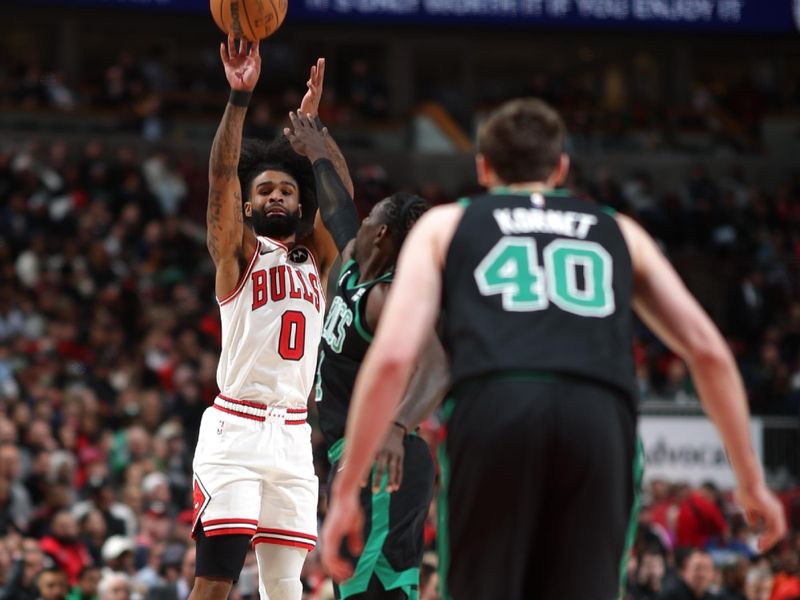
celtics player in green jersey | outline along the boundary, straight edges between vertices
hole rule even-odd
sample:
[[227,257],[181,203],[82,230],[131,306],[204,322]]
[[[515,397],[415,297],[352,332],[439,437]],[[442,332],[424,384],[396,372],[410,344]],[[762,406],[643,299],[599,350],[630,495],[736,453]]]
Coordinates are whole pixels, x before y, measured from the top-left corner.
[[[395,273],[395,263],[407,234],[429,206],[425,200],[413,194],[396,193],[377,203],[359,226],[351,207],[352,203],[335,170],[319,171],[328,156],[327,134],[308,119],[293,115],[293,127],[286,132],[295,150],[309,159],[315,166],[317,188],[320,198],[340,199],[337,205],[345,208],[329,225],[342,256],[343,265],[324,326],[318,368],[316,397],[321,429],[326,441],[331,468],[330,486],[342,465],[341,455],[346,445],[344,430],[356,376],[373,338]],[[443,349],[435,334],[430,336],[416,373],[397,412],[374,466],[360,492],[360,503],[366,515],[363,528],[364,545],[348,556],[354,572],[335,587],[336,598],[366,600],[415,600],[418,596],[419,570],[424,549],[423,534],[433,492],[434,468],[429,446],[413,431],[440,402],[448,386],[448,376]]]
[[532,99],[509,102],[490,116],[479,131],[478,180],[490,192],[429,211],[411,233],[398,262],[398,274],[383,312],[382,322],[359,373],[348,418],[343,470],[337,476],[321,538],[322,562],[336,580],[350,576],[351,566],[336,553],[344,536],[357,546],[360,533],[359,483],[389,425],[416,358],[441,310],[453,388],[445,404],[447,435],[441,456],[442,477],[438,537],[443,598],[523,600],[611,600],[619,595],[619,566],[635,506],[636,470],[636,391],[632,355],[631,321],[634,311],[690,368],[703,405],[722,436],[738,484],[737,497],[749,520],[760,527],[760,550],[773,546],[786,531],[783,509],[768,488],[752,446],[745,393],[733,357],[720,332],[686,288],[650,236],[634,221],[561,190],[570,162],[564,151],[565,127],[557,112],[541,101]]

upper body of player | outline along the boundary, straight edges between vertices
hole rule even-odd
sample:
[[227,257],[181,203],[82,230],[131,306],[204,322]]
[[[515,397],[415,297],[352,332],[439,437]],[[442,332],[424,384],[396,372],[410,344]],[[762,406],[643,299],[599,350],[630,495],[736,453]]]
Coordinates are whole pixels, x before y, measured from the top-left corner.
[[[325,213],[337,207],[315,193],[313,169],[304,158],[294,153],[286,139],[279,139],[269,145],[255,140],[241,140],[248,101],[260,74],[259,46],[241,41],[237,52],[234,40],[229,37],[227,46],[221,44],[221,55],[232,93],[212,145],[209,168],[209,198],[207,216],[207,245],[216,269],[215,287],[222,318],[222,349],[217,376],[221,401],[253,402],[304,406],[312,385],[318,345],[324,319],[327,278],[339,251],[324,224]],[[315,115],[322,91],[324,61],[320,60],[313,70],[300,112]],[[347,186],[352,186],[344,162],[329,136],[329,161],[335,161]]]
[[[429,206],[425,200],[415,195],[400,192],[387,197],[374,206],[360,225],[354,215],[341,210],[332,227],[337,233],[334,237],[341,252],[343,264],[323,332],[317,379],[317,398],[322,432],[329,447],[342,439],[356,376],[374,335],[391,284],[398,255],[409,231]],[[404,434],[415,428],[439,403],[448,385],[448,378],[444,352],[437,336],[432,336],[397,414],[378,461],[378,470],[374,481],[379,482],[384,468],[389,472],[388,490],[393,491],[401,484]],[[285,131],[296,151],[305,156],[314,164],[326,158],[327,146],[324,142],[326,133],[301,116],[293,119],[293,129]],[[317,180],[317,187],[328,197],[341,196],[338,206],[349,206],[348,193],[334,169],[327,169]]]
[[[517,100],[503,106],[481,127],[476,164],[480,184],[491,191],[501,188],[497,210],[484,207],[493,197],[478,198],[466,208],[458,203],[436,208],[425,215],[412,233],[399,259],[398,271],[375,338],[359,374],[346,429],[348,442],[323,533],[323,562],[335,579],[349,577],[351,565],[336,554],[343,536],[348,535],[353,552],[360,552],[361,514],[358,505],[358,487],[391,420],[414,362],[444,304],[457,315],[444,314],[448,340],[465,340],[464,352],[489,351],[488,357],[465,355],[452,343],[453,377],[469,377],[486,368],[495,371],[509,369],[565,370],[623,390],[632,388],[632,373],[627,372],[630,343],[626,317],[615,314],[631,305],[644,322],[688,363],[704,407],[720,431],[737,478],[739,498],[749,517],[763,519],[762,550],[772,546],[786,531],[781,505],[767,488],[750,440],[746,397],[734,360],[723,338],[650,237],[636,222],[619,214],[612,222],[589,204],[567,197],[560,207],[558,194],[553,192],[566,178],[570,161],[563,151],[564,125],[557,113],[538,100]],[[515,312],[531,313],[524,322],[546,340],[536,340],[534,349],[555,352],[553,357],[531,355],[513,344],[506,352],[494,353],[497,343],[486,338],[494,333],[531,339],[524,331],[514,331]],[[471,223],[471,214],[483,214],[483,228]],[[603,353],[623,357],[616,365]],[[574,353],[574,366],[565,361],[568,352]],[[633,276],[629,290],[626,267]],[[472,252],[470,245],[481,246],[480,252]],[[482,262],[471,263],[480,254]]]

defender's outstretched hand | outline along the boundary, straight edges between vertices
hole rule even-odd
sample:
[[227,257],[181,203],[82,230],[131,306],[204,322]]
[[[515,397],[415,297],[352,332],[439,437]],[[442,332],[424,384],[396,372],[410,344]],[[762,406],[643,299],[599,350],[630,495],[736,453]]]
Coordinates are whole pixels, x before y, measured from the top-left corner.
[[243,39],[238,40],[238,51],[236,47],[236,41],[233,36],[229,34],[227,44],[220,43],[220,53],[227,79],[232,90],[250,92],[254,90],[259,78],[261,66],[261,60],[258,43],[250,43],[248,48],[248,41]]
[[291,112],[289,115],[292,127],[284,129],[284,133],[289,140],[296,153],[307,157],[312,164],[322,158],[330,158],[330,154],[326,140],[328,136],[327,128],[319,129],[310,114],[298,113]]
[[353,576],[353,567],[350,561],[340,555],[340,549],[343,538],[347,537],[349,551],[355,556],[359,556],[363,550],[363,513],[359,504],[357,493],[345,494],[337,494],[334,483],[334,489],[331,499],[329,509],[322,530],[320,543],[322,566],[337,584]]
[[318,58],[317,63],[311,67],[309,80],[307,82],[307,91],[301,102],[299,112],[306,114],[310,114],[312,118],[318,116],[318,111],[323,91],[325,67],[325,58]]

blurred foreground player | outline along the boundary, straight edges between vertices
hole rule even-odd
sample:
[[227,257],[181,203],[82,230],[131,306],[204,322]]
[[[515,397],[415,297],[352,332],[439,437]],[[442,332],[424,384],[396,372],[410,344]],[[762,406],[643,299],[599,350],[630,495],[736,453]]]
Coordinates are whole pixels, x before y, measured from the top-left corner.
[[[360,494],[361,505],[369,516],[364,529],[365,547],[357,560],[353,576],[335,587],[336,598],[366,600],[401,600],[418,597],[419,573],[424,547],[424,526],[433,492],[434,468],[428,445],[413,433],[417,426],[440,403],[448,383],[445,355],[436,335],[430,339],[368,482]],[[344,262],[323,331],[316,387],[320,426],[325,437],[331,466],[329,487],[335,479],[345,442],[344,432],[351,396],[359,368],[373,338],[394,274],[395,264],[403,243],[412,227],[429,206],[425,200],[412,194],[396,193],[376,204],[360,226],[354,210],[351,215],[341,214],[336,242]],[[351,206],[347,191],[330,163],[325,134],[309,120],[299,116],[293,119],[293,129],[286,132],[295,150],[315,164],[328,160],[327,170],[315,170],[318,193],[327,198],[340,197],[338,205]]]
[[442,463],[443,477],[439,536],[444,595],[458,600],[556,598],[563,600],[610,600],[618,595],[618,573],[634,497],[635,403],[631,334],[631,308],[676,352],[688,362],[704,406],[719,429],[737,478],[739,499],[750,518],[764,520],[760,548],[771,547],[786,531],[781,507],[766,486],[751,445],[746,398],[735,364],[725,341],[646,232],[627,217],[611,214],[558,188],[566,178],[569,162],[563,151],[565,131],[560,115],[538,100],[518,100],[503,106],[481,127],[476,165],[480,182],[490,193],[429,211],[412,232],[400,257],[398,273],[378,331],[358,379],[347,427],[344,469],[337,478],[322,539],[323,562],[338,579],[349,575],[349,565],[334,552],[345,534],[359,543],[358,484],[388,426],[413,363],[441,307],[444,320],[444,342],[450,359],[453,388],[444,412],[449,413]]
[[[203,415],[194,460],[194,507],[193,534],[197,543],[196,576],[191,600],[225,600],[238,577],[252,541],[258,561],[261,597],[266,600],[300,600],[302,592],[300,575],[305,556],[315,546],[318,484],[314,471],[306,404],[312,388],[325,307],[324,291],[328,273],[339,252],[317,214],[313,171],[307,160],[293,152],[287,139],[268,145],[241,139],[247,105],[260,73],[259,48],[231,39],[219,49],[232,92],[212,146],[209,169],[208,248],[216,268],[216,291],[222,319],[222,347],[217,376],[220,393]],[[301,110],[315,113],[320,99],[324,64],[320,60],[313,69]]]

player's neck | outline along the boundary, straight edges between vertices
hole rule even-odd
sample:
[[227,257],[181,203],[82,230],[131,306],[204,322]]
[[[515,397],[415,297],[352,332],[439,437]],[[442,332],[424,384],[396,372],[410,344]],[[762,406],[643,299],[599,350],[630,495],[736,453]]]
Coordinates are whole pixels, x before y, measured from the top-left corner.
[[548,192],[552,190],[556,187],[552,182],[549,181],[545,182],[523,182],[508,184],[500,183],[490,189],[493,191],[502,190],[506,191],[519,192],[542,193]]
[[296,234],[293,234],[287,237],[280,237],[258,234],[259,235],[278,242],[291,249],[296,243]]
[[359,262],[359,277],[358,284],[374,280],[388,271],[391,266],[390,262],[379,254],[371,254],[366,260]]

